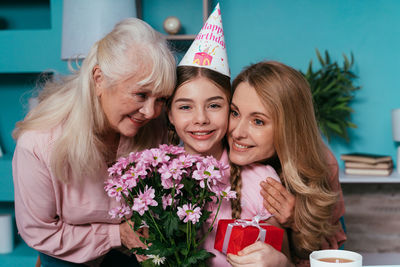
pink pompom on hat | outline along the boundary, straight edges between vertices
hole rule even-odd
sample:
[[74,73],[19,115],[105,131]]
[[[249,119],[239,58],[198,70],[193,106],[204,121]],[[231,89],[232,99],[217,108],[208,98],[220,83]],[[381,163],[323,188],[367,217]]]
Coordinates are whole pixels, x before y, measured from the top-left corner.
[[202,28],[198,34],[178,66],[191,66],[207,68],[213,70],[230,77],[230,73],[226,49],[226,44],[224,38],[224,33],[222,23],[220,7],[218,3]]

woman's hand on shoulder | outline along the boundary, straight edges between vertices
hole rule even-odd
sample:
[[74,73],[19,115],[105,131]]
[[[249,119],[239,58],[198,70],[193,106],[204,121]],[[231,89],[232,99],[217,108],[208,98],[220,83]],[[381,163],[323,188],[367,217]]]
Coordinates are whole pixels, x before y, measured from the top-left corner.
[[237,267],[243,267],[247,266],[258,267],[287,267],[294,266],[286,256],[282,252],[278,251],[271,246],[263,242],[259,241],[249,246],[238,252],[238,255],[230,254],[227,255],[227,260],[232,266]]
[[292,228],[293,231],[294,225],[293,226],[294,220],[293,222],[295,203],[295,196],[288,192],[286,188],[283,185],[272,178],[268,177],[267,180],[260,183],[261,187],[261,191],[260,192],[264,200],[263,203],[264,207],[272,214],[273,214],[279,223],[283,226],[287,228]]

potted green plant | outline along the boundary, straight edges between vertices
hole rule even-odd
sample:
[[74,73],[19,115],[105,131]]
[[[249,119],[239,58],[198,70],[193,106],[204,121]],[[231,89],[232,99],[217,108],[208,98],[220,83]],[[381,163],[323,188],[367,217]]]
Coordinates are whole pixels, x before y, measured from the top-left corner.
[[354,110],[349,105],[354,98],[354,92],[362,87],[354,85],[354,80],[358,78],[351,70],[354,62],[353,53],[350,61],[344,53],[343,55],[344,61],[342,67],[336,62],[331,60],[329,53],[325,50],[325,58],[323,58],[317,48],[316,52],[321,68],[315,71],[313,70],[312,61],[310,61],[307,72],[303,74],[308,81],[311,89],[317,121],[322,134],[325,135],[329,142],[334,135],[349,141],[348,128],[356,128],[357,126],[351,122],[351,114]]

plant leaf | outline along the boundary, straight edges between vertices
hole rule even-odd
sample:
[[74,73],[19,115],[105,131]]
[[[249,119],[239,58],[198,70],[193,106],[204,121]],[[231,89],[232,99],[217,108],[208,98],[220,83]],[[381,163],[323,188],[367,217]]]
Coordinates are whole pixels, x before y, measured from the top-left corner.
[[312,62],[310,61],[306,74],[303,74],[309,83],[312,95],[316,117],[321,133],[326,136],[329,142],[332,136],[338,136],[348,141],[348,136],[347,129],[357,127],[351,120],[351,115],[354,110],[349,106],[355,97],[354,93],[362,87],[354,84],[354,80],[358,78],[351,70],[354,63],[354,57],[352,52],[350,55],[350,59],[343,53],[343,64],[339,65],[336,61],[332,61],[328,51],[325,51],[323,59],[318,49],[316,49],[316,55],[321,66],[319,69],[313,70]]
[[176,214],[171,211],[169,212],[165,212],[163,218],[162,216],[163,225],[165,229],[165,232],[167,236],[167,238],[173,237],[174,236],[174,232],[178,231],[179,219]]

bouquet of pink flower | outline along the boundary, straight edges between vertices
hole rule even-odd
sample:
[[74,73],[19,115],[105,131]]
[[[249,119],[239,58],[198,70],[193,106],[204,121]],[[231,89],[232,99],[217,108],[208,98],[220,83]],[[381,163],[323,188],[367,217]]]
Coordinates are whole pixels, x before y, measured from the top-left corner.
[[[148,245],[148,249],[136,248],[131,251],[136,254],[145,255],[156,265],[164,264],[171,266],[205,266],[206,260],[213,255],[200,247],[206,236],[212,229],[221,204],[222,199],[236,198],[236,193],[230,190],[230,186],[226,186],[221,182],[228,167],[210,156],[206,157],[186,154],[182,147],[160,145],[159,148],[148,149],[141,152],[131,152],[128,157],[121,158],[108,170],[110,177],[106,182],[105,189],[109,196],[117,199],[122,205],[110,211],[110,216],[124,218],[134,223],[132,228],[135,232],[144,225],[149,228],[149,235],[147,239],[141,238],[142,242]],[[212,224],[200,239],[198,234],[202,229],[202,225],[209,217],[213,214]],[[212,202],[217,203],[218,207],[215,213],[207,209]]]

